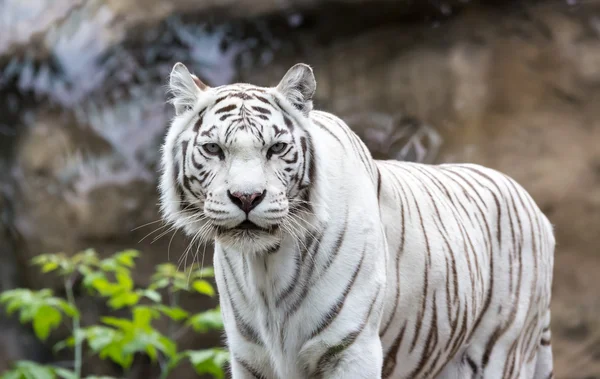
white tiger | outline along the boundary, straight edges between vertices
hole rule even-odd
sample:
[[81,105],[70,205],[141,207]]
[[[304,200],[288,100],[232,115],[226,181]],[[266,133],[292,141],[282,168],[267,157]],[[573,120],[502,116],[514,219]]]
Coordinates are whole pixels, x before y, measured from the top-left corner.
[[178,62],[171,73],[170,84],[176,115],[168,132],[162,153],[161,202],[164,218],[199,241],[215,241],[214,264],[234,379],[372,378],[552,378],[552,360],[549,323],[554,241],[552,226],[523,188],[501,173],[474,164],[431,165],[374,160],[361,140],[337,116],[311,109],[316,84],[311,68],[303,64],[294,65],[275,88],[238,84],[209,88]]

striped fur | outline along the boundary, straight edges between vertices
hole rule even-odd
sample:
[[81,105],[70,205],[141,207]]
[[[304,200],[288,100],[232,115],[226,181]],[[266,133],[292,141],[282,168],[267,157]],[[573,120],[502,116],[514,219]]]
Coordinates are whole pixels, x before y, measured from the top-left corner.
[[[203,84],[178,63],[173,70],[171,85],[178,113],[169,129],[163,151],[163,172],[160,185],[163,216],[199,241],[215,241],[214,263],[234,379],[373,378],[486,378],[544,379],[553,377],[549,323],[554,241],[552,227],[525,190],[500,172],[472,164],[427,165],[374,159],[359,138],[340,119],[328,113],[312,110],[312,96],[316,88],[311,69],[304,65],[293,66],[277,87],[269,88],[240,84],[211,88]],[[228,191],[261,194],[262,201],[247,214],[227,195]],[[239,229],[246,218],[257,228]]]

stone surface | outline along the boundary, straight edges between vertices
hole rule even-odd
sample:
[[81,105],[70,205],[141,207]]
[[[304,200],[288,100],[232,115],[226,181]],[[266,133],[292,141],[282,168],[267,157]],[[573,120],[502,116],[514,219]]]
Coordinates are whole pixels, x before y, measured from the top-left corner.
[[0,21],[0,57],[25,46],[35,44],[40,49],[34,53],[45,55],[52,51],[56,35],[53,31],[76,19],[86,22],[86,32],[71,36],[77,41],[71,41],[71,45],[85,38],[87,32],[101,38],[93,43],[97,46],[109,43],[116,44],[141,25],[148,26],[157,23],[174,14],[202,14],[205,18],[223,21],[280,13],[292,15],[296,12],[317,12],[324,8],[336,8],[342,6],[356,7],[361,5],[363,10],[382,8],[393,11],[402,17],[416,13],[435,14],[446,17],[452,14],[453,10],[468,4],[470,0],[445,0],[434,3],[410,0],[208,0],[199,1],[193,0],[45,0],[31,1],[7,0],[0,4]]
[[436,162],[474,162],[498,169],[513,177],[527,189],[555,226],[558,244],[556,255],[553,310],[553,328],[557,377],[582,378],[600,378],[600,360],[597,353],[600,343],[598,316],[600,297],[595,293],[600,284],[598,277],[600,230],[600,109],[597,105],[600,96],[598,54],[600,9],[592,4],[569,12],[557,7],[542,6],[529,8],[527,12],[509,11],[503,14],[483,9],[468,11],[436,28],[393,26],[374,30],[357,37],[317,46],[308,35],[296,55],[281,58],[270,65],[268,70],[256,70],[242,73],[241,80],[251,80],[264,85],[274,85],[291,64],[302,61],[313,66],[317,80],[316,107],[334,112],[346,120],[365,140],[376,156],[415,158],[404,154],[405,143],[395,144],[403,119],[416,120],[406,130],[405,135],[427,136],[427,131],[434,131],[442,145],[438,151],[430,135],[423,145],[427,159],[434,158]]

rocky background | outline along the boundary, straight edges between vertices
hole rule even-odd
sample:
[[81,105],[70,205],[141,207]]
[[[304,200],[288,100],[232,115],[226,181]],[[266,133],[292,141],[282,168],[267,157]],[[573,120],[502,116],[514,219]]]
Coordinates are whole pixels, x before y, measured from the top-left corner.
[[[600,378],[600,161],[600,1],[348,0],[4,0],[0,2],[0,291],[20,286],[61,288],[50,277],[42,276],[27,262],[35,255],[48,252],[74,252],[90,246],[108,254],[124,247],[144,251],[135,274],[138,284],[144,285],[156,264],[176,260],[189,242],[177,233],[170,243],[172,232],[153,242],[159,223],[141,226],[158,220],[156,186],[158,149],[173,111],[164,103],[164,84],[174,62],[182,61],[211,86],[241,81],[274,86],[290,65],[301,61],[313,65],[318,83],[316,107],[339,114],[364,138],[375,156],[429,162],[475,162],[501,170],[523,183],[555,225],[557,237],[553,307],[553,342],[557,377],[580,379]],[[15,320],[0,317],[0,373],[14,360],[26,358],[46,362],[58,359]],[[219,335],[187,338],[181,346],[198,348],[219,343]],[[105,309],[98,304],[83,304],[85,320],[95,320]],[[87,362],[96,372],[115,373],[115,367],[101,362]],[[172,377],[195,377],[184,368]],[[132,378],[153,377],[147,372],[138,372]]]

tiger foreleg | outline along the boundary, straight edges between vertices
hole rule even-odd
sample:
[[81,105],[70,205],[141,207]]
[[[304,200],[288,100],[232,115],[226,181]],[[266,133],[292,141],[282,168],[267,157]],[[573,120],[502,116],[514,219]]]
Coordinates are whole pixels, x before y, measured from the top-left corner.
[[336,379],[345,379],[349,378],[358,379],[380,379],[382,374],[383,355],[381,342],[376,332],[374,336],[366,335],[359,335],[354,342],[348,346],[344,346],[344,343],[350,343],[349,338],[338,345],[331,346],[314,359],[312,372],[307,376],[311,378]]
[[230,364],[231,376],[234,379],[255,379],[257,372],[252,368],[246,364],[232,357]]
[[239,379],[276,378],[271,371],[264,366],[260,366],[259,362],[254,362],[240,358],[234,353],[232,352],[230,361],[231,379]]

